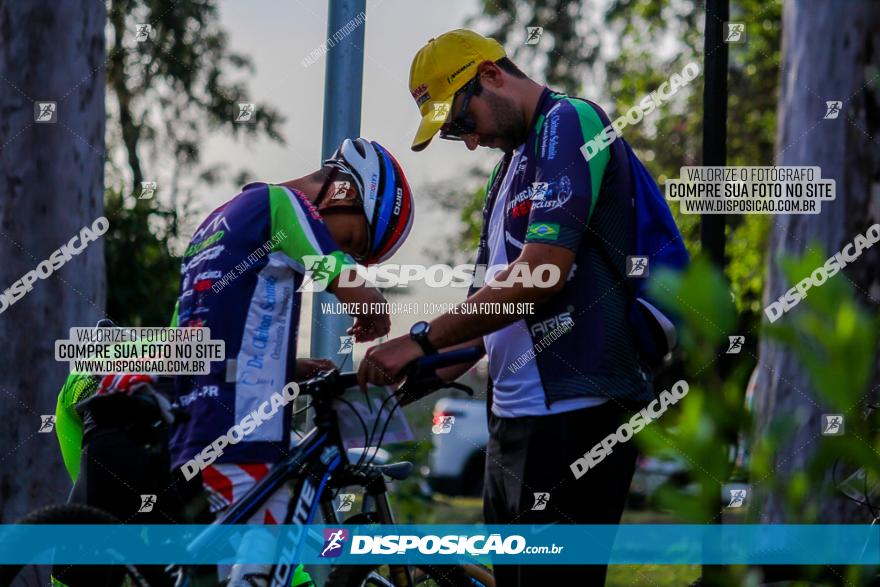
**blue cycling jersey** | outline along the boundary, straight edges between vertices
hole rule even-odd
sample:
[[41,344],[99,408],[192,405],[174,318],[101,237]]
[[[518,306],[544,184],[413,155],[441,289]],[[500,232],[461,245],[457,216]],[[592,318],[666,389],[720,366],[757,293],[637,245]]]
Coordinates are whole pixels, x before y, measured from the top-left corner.
[[[209,375],[177,377],[175,404],[189,413],[190,419],[175,427],[171,441],[173,465],[179,467],[232,428],[283,388],[294,377],[301,294],[297,291],[305,275],[304,264],[309,256],[328,255],[333,261],[326,266],[328,283],[354,262],[338,248],[317,210],[301,192],[283,187],[260,183],[247,185],[240,194],[211,213],[195,232],[183,258],[176,322],[178,326],[211,327],[211,338],[225,340],[226,360],[212,363]],[[228,445],[216,462],[272,462],[284,457],[289,446],[291,404],[287,405],[235,444]]]

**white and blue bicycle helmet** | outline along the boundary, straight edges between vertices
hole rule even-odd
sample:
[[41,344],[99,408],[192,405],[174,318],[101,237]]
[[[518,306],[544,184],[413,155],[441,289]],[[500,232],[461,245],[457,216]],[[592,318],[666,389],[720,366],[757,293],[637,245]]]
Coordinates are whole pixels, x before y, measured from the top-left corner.
[[324,165],[334,167],[353,177],[358,189],[369,225],[370,239],[369,253],[363,263],[369,265],[386,261],[396,252],[406,239],[413,223],[414,209],[412,193],[402,169],[390,152],[376,142],[361,138],[344,140],[331,158],[324,161]]

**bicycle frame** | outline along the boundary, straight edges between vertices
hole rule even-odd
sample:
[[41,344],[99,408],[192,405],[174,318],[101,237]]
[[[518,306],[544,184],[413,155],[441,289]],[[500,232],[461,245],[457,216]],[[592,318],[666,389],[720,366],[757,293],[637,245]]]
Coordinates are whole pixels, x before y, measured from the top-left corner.
[[[270,586],[275,587],[289,587],[299,554],[305,528],[313,522],[319,503],[324,502],[325,506],[330,506],[330,500],[325,498],[325,489],[331,474],[347,461],[341,450],[342,444],[337,431],[333,428],[336,424],[335,414],[331,412],[322,416],[326,419],[306,434],[301,442],[292,449],[290,454],[277,464],[238,501],[219,517],[212,525],[193,540],[186,548],[192,552],[197,552],[212,545],[217,526],[243,524],[277,491],[290,481],[295,482],[284,523],[300,527],[299,531],[292,533],[289,543],[281,545],[278,563],[272,565]],[[329,524],[338,522],[332,507],[323,507],[325,519],[330,513]]]
[[[191,552],[198,552],[212,544],[219,526],[243,524],[277,491],[290,481],[295,481],[284,524],[298,526],[298,531],[292,534],[289,543],[282,545],[281,551],[271,569],[271,587],[288,587],[299,555],[306,529],[313,521],[320,504],[326,523],[339,524],[329,493],[325,491],[334,472],[343,471],[348,462],[340,434],[336,414],[332,407],[335,396],[331,393],[312,394],[316,426],[305,435],[300,443],[292,448],[289,455],[280,461],[236,503],[220,516],[211,526],[196,537],[186,548]],[[394,519],[387,496],[387,488],[381,472],[348,471],[349,475],[342,475],[332,483],[332,488],[361,484],[366,490],[366,496],[375,507],[379,524],[394,524]],[[469,347],[419,360],[424,368],[433,368],[479,358],[482,350]],[[413,583],[409,568],[404,565],[390,565],[393,581],[397,587],[412,587]],[[329,383],[343,388],[355,384],[355,373],[346,373]],[[457,387],[450,382],[449,387]]]

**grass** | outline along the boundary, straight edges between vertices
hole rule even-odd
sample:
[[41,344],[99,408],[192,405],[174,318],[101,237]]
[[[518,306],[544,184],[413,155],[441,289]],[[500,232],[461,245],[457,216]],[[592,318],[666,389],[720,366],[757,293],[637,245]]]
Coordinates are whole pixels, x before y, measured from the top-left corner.
[[662,586],[673,586],[677,587],[689,585],[700,576],[700,565],[614,565],[609,567],[605,587]]
[[[611,565],[609,569],[605,587],[668,586],[687,586],[700,576],[700,565]],[[433,508],[437,524],[472,523],[481,523],[481,498],[447,497],[435,494]],[[675,523],[679,521],[669,515],[654,511],[628,510],[624,514],[622,523],[667,523]]]

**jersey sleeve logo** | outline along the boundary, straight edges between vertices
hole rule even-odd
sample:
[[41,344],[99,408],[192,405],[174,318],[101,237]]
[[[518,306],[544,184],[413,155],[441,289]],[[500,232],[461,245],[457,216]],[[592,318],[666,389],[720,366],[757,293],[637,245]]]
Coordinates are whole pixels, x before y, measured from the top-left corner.
[[526,239],[541,240],[550,240],[554,241],[558,239],[559,233],[559,223],[536,223],[530,225],[527,230]]

